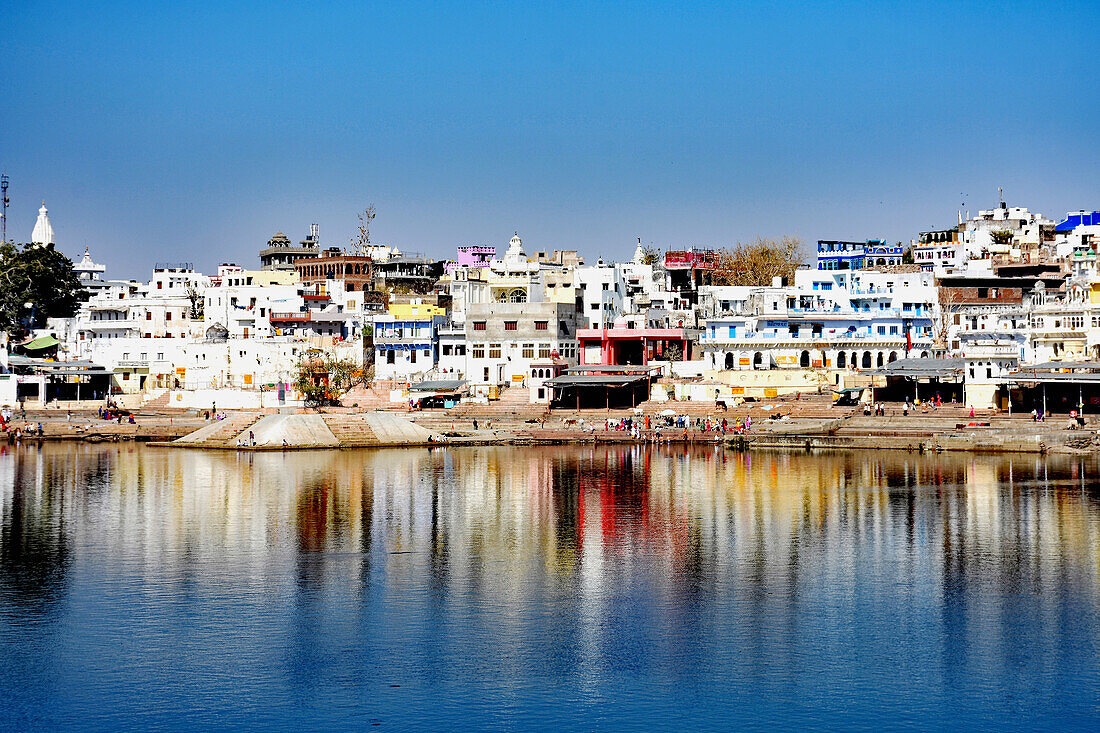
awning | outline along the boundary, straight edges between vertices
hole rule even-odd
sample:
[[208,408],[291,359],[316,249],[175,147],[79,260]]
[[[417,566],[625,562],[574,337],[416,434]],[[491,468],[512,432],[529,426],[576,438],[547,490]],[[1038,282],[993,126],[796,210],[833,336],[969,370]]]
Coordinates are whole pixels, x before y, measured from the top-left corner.
[[644,381],[649,378],[645,375],[564,375],[545,381],[543,385],[556,388],[569,387],[594,386],[618,387]]
[[38,350],[42,350],[58,346],[60,342],[52,336],[42,336],[20,345],[18,346],[22,349],[35,351]]
[[641,374],[645,375],[659,372],[662,368],[658,365],[581,365],[573,367],[569,367],[566,371],[569,375],[586,374]]
[[428,392],[449,391],[459,390],[466,385],[466,380],[428,380],[409,386],[409,391],[424,391]]

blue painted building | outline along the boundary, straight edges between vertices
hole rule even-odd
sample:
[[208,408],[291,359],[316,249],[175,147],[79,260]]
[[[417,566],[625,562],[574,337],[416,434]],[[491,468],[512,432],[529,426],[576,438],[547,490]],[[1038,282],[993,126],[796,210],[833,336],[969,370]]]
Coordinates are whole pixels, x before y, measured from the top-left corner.
[[903,248],[900,243],[891,245],[882,240],[868,240],[864,242],[852,242],[832,240],[819,240],[817,247],[818,270],[855,270],[867,267],[897,265],[902,261]]

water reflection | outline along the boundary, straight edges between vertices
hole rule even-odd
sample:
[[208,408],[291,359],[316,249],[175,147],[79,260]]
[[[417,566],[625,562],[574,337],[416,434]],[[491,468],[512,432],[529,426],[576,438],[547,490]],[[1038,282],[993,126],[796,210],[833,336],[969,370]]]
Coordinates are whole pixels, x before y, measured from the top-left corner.
[[[1039,701],[1064,673],[1096,689],[1100,558],[1100,497],[1090,481],[1095,462],[1021,457],[761,454],[612,447],[433,449],[239,455],[111,446],[60,445],[0,452],[0,650],[18,663],[0,668],[0,692],[13,688],[13,674],[39,673],[38,699],[58,706],[59,722],[86,722],[78,693],[60,690],[46,679],[124,663],[117,680],[155,668],[163,715],[200,682],[183,675],[213,658],[250,681],[231,698],[208,701],[223,716],[237,714],[250,694],[284,701],[249,715],[288,714],[331,703],[341,689],[351,710],[365,705],[356,695],[399,700],[390,682],[441,696],[432,706],[378,704],[396,718],[402,709],[426,726],[462,709],[534,715],[532,683],[552,680],[574,709],[600,705],[632,690],[631,676],[674,687],[687,676],[708,705],[750,706],[794,698],[844,724],[857,723],[861,703],[882,713],[892,702],[847,699],[869,685],[886,686],[901,700],[919,688],[925,707],[963,705],[963,696],[998,678],[1005,712],[1024,694]],[[92,624],[114,644],[130,639],[132,655],[82,636]],[[29,624],[43,625],[36,638],[19,631]],[[673,711],[642,696],[659,716]],[[115,704],[145,710],[135,701],[112,698]]]

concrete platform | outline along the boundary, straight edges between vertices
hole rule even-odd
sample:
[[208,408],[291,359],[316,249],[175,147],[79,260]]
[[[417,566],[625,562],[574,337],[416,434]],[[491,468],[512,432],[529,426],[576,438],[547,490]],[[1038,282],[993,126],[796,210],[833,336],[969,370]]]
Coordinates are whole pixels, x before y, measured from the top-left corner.
[[268,415],[237,435],[234,441],[234,446],[241,445],[252,447],[278,447],[313,448],[340,447],[340,442],[325,423],[322,415],[310,415]]
[[408,445],[426,445],[445,442],[439,433],[419,425],[399,415],[382,413],[361,413],[357,414],[312,414],[242,415],[202,427],[170,443],[156,443],[163,446],[235,450],[296,450]]

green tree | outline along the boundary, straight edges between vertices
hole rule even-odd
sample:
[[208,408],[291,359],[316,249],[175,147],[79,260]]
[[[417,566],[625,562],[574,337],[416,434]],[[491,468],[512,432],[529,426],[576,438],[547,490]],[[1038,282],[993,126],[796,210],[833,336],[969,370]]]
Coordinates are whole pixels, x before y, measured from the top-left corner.
[[304,397],[307,405],[316,406],[338,404],[340,397],[363,382],[365,373],[361,365],[351,359],[341,358],[329,352],[318,350],[312,350],[303,354],[298,364],[295,387]]
[[651,245],[642,248],[642,260],[641,264],[646,265],[655,265],[660,263],[662,258],[662,253],[660,249]]
[[11,334],[22,335],[30,328],[42,328],[49,317],[71,317],[76,313],[80,303],[87,295],[74,271],[71,260],[51,245],[23,244],[6,243],[0,244],[0,330],[7,330]]

